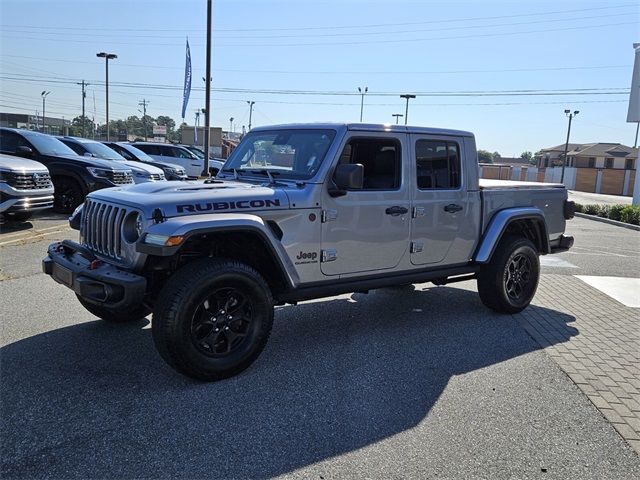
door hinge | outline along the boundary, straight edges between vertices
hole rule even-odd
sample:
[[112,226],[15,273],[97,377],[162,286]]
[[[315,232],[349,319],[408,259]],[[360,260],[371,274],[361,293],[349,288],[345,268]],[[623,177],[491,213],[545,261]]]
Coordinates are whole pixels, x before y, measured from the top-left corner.
[[419,253],[423,251],[423,243],[421,242],[411,242],[411,246],[410,251],[412,253]]
[[336,220],[338,214],[337,210],[331,209],[329,210],[323,210],[322,212],[321,219],[322,223],[326,223],[327,222]]
[[321,253],[321,262],[324,263],[334,261],[337,259],[337,251],[333,249],[329,249],[327,250],[322,250]]
[[416,218],[425,216],[425,208],[423,207],[414,207],[412,211],[412,218]]

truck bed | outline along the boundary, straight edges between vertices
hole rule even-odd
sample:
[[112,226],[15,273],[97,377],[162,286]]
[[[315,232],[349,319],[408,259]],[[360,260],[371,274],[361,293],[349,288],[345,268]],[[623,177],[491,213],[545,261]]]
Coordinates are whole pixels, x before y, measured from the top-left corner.
[[479,179],[479,186],[481,190],[488,189],[537,189],[560,188],[564,188],[564,185],[559,183],[548,183],[507,180],[487,179]]

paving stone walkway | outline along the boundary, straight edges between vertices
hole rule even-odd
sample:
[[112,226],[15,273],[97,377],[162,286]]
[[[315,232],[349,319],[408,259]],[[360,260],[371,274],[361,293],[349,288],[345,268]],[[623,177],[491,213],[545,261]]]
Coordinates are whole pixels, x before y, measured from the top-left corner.
[[[592,402],[636,452],[640,454],[640,309],[627,307],[572,276],[562,275],[543,275],[532,307],[514,316],[526,330],[548,353]],[[551,309],[566,315],[549,315],[546,309]],[[573,317],[573,321],[566,321],[566,316]]]

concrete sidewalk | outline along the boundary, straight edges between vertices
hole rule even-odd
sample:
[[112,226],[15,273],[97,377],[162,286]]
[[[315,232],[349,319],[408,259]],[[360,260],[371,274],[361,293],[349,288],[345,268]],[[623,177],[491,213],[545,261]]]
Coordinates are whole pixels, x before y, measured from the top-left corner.
[[628,196],[609,195],[592,193],[569,190],[569,200],[570,200],[583,205],[592,204],[610,205],[621,204],[630,205],[632,202],[632,197]]

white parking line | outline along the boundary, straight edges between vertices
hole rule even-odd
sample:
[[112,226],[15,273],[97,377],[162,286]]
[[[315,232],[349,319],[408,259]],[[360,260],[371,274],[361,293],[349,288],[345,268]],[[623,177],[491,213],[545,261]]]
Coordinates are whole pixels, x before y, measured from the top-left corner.
[[606,277],[608,276],[591,276],[575,275],[575,277],[593,287],[617,301],[628,307],[635,308],[640,308],[640,278]]
[[549,267],[566,268],[579,268],[579,267],[561,258],[556,256],[547,255],[540,257],[540,262],[541,266]]

